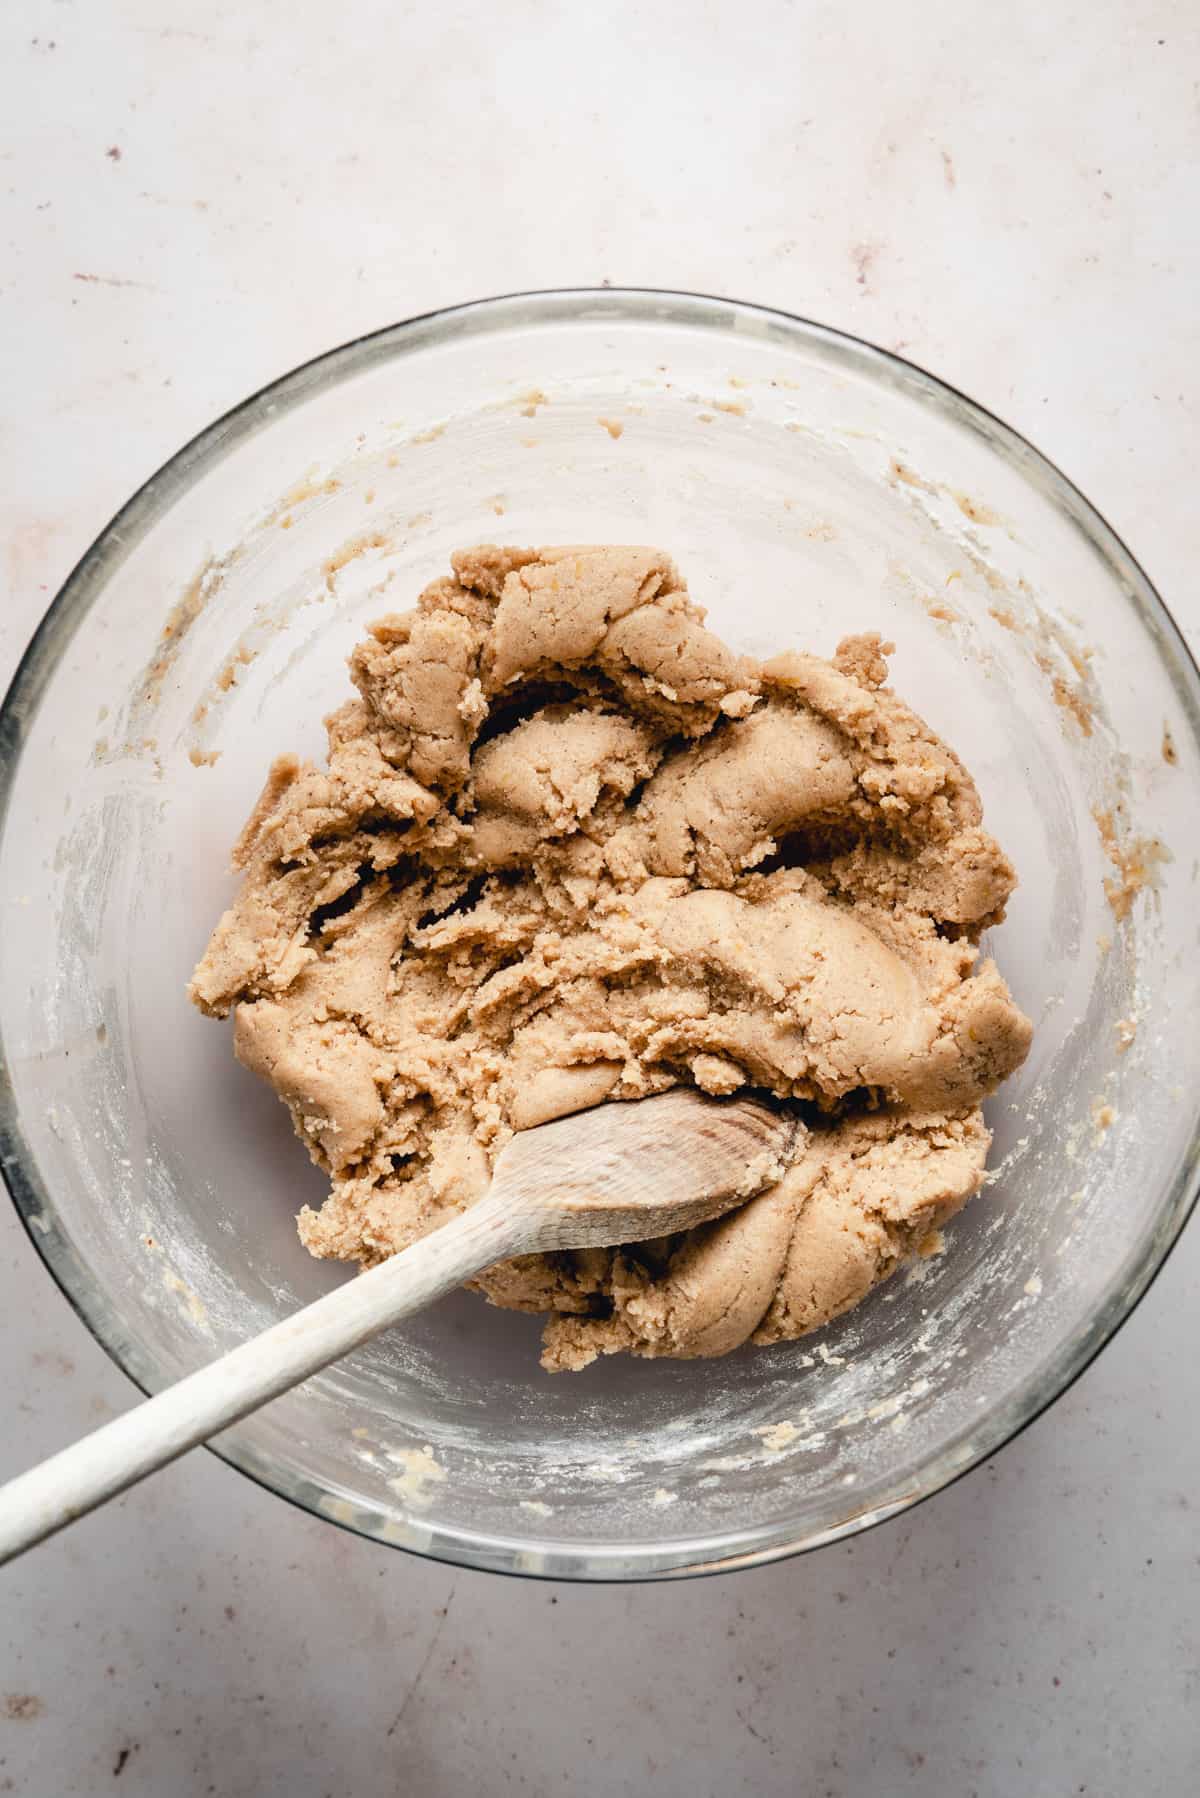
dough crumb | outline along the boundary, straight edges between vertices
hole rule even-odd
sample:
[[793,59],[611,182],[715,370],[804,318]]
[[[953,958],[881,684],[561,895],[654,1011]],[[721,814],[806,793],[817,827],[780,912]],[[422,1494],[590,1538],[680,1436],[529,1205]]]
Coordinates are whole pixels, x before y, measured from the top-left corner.
[[922,491],[933,493],[938,492],[937,485],[926,480],[909,466],[898,459],[893,459],[890,466],[890,477],[893,482],[903,484]]
[[798,1427],[789,1420],[784,1420],[773,1426],[766,1427],[755,1432],[761,1437],[764,1450],[771,1454],[779,1453],[797,1439],[800,1433]]
[[1095,808],[1093,814],[1105,853],[1116,870],[1116,878],[1105,878],[1104,889],[1116,922],[1121,922],[1129,916],[1135,900],[1143,890],[1156,884],[1158,867],[1171,860],[1170,851],[1158,839],[1141,837],[1122,838],[1113,809]]
[[1056,674],[1051,681],[1052,693],[1056,704],[1073,718],[1085,738],[1092,736],[1094,724],[1094,713],[1080,687],[1072,685]]
[[1091,1103],[1091,1115],[1097,1142],[1101,1140],[1111,1126],[1116,1122],[1118,1114],[1115,1108],[1101,1097],[1097,1097]]
[[987,526],[995,526],[1002,522],[1000,516],[993,508],[965,493],[954,490],[949,490],[961,512],[972,522]]
[[403,1469],[401,1473],[388,1480],[389,1489],[415,1509],[424,1509],[432,1502],[437,1486],[445,1482],[447,1476],[445,1468],[435,1459],[431,1445],[420,1448],[395,1451],[388,1451],[386,1458]]

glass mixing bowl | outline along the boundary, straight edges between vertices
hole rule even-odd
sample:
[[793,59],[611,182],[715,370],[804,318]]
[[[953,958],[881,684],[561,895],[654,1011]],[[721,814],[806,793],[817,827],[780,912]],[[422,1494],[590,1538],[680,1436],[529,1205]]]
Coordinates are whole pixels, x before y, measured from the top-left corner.
[[2,1157],[14,1199],[44,1260],[101,1343],[145,1390],[160,1388],[348,1276],[302,1251],[292,1216],[324,1192],[273,1095],[235,1063],[226,1031],[191,1010],[183,986],[232,889],[227,853],[275,752],[323,753],[321,717],[349,692],[343,659],[372,616],[409,603],[458,546],[479,540],[656,542],[673,552],[720,635],[750,653],[803,645],[827,654],[846,631],[877,627],[896,642],[895,684],[964,757],[1023,882],[991,947],[1037,1030],[1029,1063],[988,1107],[995,1135],[991,1181],[947,1232],[944,1252],[901,1272],[853,1314],[810,1340],[708,1362],[607,1360],[574,1377],[539,1370],[537,1322],[458,1294],[221,1436],[216,1452],[285,1497],[381,1541],[463,1564],[566,1578],[625,1578],[746,1565],[836,1539],[909,1506],[992,1452],[1066,1387],[1143,1294],[1195,1200],[1200,1051],[1195,843],[1200,769],[1200,681],[1169,615],[1129,553],[1071,484],[1013,432],[915,367],[835,332],[744,304],[664,293],[603,291],[520,295],[421,318],[335,351],[267,388],[195,440],[140,491],[82,559],[40,628],[9,694],[2,722]]

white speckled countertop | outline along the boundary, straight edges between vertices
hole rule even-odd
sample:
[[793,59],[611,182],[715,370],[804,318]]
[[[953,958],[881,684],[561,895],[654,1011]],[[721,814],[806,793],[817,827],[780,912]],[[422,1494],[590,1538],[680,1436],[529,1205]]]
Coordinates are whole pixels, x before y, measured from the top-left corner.
[[[816,0],[594,8],[515,0],[499,11],[467,0],[436,10],[348,0],[333,8],[266,0],[164,7],[152,0],[9,0],[0,19],[0,680],[74,560],[127,494],[189,435],[265,380],[334,343],[415,312],[494,291],[609,280],[731,293],[810,315],[902,350],[1005,416],[1067,470],[1125,536],[1199,646],[1196,556],[1200,19],[1193,0],[999,8],[978,0],[843,8]],[[51,1798],[118,1790],[123,1798],[372,1798],[493,1793],[867,1798],[1099,1793],[1169,1798],[1193,1788],[1200,1756],[1199,1231],[1191,1229],[1134,1319],[1075,1388],[1000,1458],[910,1515],[846,1545],[759,1572],[670,1587],[581,1589],[508,1581],[409,1560],[292,1511],[207,1455],[196,1455],[0,1575],[0,1791]],[[5,1204],[0,1204],[0,1476],[16,1471],[132,1401],[133,1390],[73,1317]]]

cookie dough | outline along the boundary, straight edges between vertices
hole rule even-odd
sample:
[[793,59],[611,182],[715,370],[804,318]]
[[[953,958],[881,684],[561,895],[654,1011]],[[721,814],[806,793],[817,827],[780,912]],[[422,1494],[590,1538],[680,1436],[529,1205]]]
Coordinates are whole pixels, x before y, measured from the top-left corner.
[[206,1013],[233,1016],[236,1054],[275,1087],[332,1188],[321,1210],[300,1213],[300,1236],[315,1255],[374,1264],[478,1199],[509,1134],[605,1100],[633,1099],[687,1080],[716,1095],[750,1086],[803,1104],[802,1150],[784,1180],[732,1215],[679,1237],[622,1248],[518,1258],[475,1282],[494,1304],[547,1314],[544,1366],[579,1369],[601,1353],[701,1357],[802,1336],[862,1300],[980,1187],[990,1138],[978,1106],[1025,1058],[1032,1029],[977,939],[1002,917],[1016,875],[981,823],[979,795],[961,762],[886,685],[888,646],[874,634],[844,639],[831,661],[790,650],[762,664],[735,655],[710,632],[670,558],[652,548],[500,548],[462,550],[411,611],[381,618],[349,659],[357,695],[328,718],[328,767],[278,759],[234,851],[245,881],[196,970],[189,992]]

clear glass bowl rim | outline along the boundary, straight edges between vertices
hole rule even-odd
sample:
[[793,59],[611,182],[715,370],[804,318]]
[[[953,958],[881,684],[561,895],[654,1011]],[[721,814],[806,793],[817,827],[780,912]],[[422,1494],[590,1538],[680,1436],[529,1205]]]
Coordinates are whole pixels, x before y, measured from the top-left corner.
[[[668,289],[575,287],[505,294],[435,310],[369,333],[305,362],[252,394],[192,438],[136,491],[90,545],[55,596],[22,656],[0,709],[0,837],[28,728],[82,619],[103,594],[106,581],[191,483],[279,414],[374,365],[463,337],[522,325],[568,325],[574,321],[674,324],[732,334],[752,321],[834,365],[916,399],[976,433],[1080,531],[1108,568],[1150,638],[1200,749],[1200,670],[1163,599],[1121,538],[1064,473],[1018,432],[960,391],[907,360],[847,332],[760,304]],[[1164,1193],[1132,1263],[1081,1325],[1061,1342],[1052,1360],[973,1426],[970,1456],[953,1436],[903,1493],[826,1531],[801,1533],[787,1524],[649,1546],[548,1543],[542,1557],[528,1540],[440,1527],[432,1545],[403,1551],[448,1563],[529,1577],[597,1582],[696,1576],[764,1564],[835,1542],[895,1516],[941,1491],[1008,1444],[1070,1387],[1133,1312],[1162,1267],[1200,1196],[1200,1130],[1196,1132],[1173,1186]],[[23,1225],[45,1266],[86,1327],[126,1375],[147,1395],[155,1388],[153,1371],[91,1283],[87,1267],[60,1231],[44,1228],[55,1207],[21,1128],[0,1019],[0,1171]],[[280,1470],[269,1470],[234,1428],[212,1452],[263,1487],[327,1522],[336,1522],[317,1503],[322,1494]],[[337,1525],[395,1547],[402,1545],[356,1521]]]

